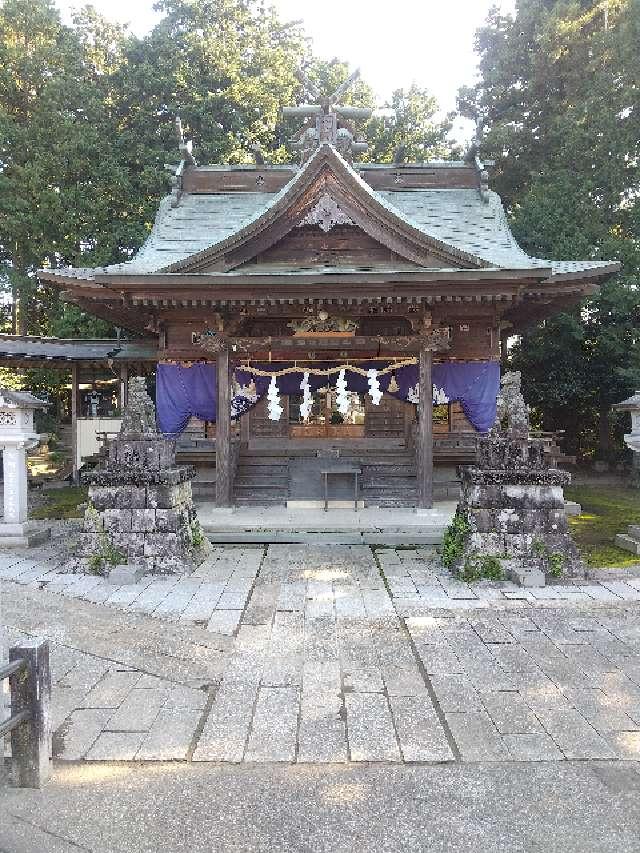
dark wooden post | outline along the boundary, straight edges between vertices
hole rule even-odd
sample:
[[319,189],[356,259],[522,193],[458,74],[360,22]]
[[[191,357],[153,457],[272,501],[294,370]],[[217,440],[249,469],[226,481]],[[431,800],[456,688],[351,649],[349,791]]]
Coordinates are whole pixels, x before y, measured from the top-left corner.
[[418,508],[430,509],[433,505],[433,408],[432,365],[433,357],[432,350],[422,347],[419,354],[419,397],[420,403],[416,445],[418,486]]
[[499,332],[500,348],[500,359],[501,365],[505,365],[508,355],[508,341],[512,334],[511,326],[507,327],[501,327]]
[[217,409],[216,432],[216,505],[222,507],[231,507],[231,489],[232,485],[231,474],[231,438],[229,352],[228,347],[224,346],[217,352]]
[[11,678],[11,711],[12,717],[25,711],[29,713],[28,720],[12,729],[11,736],[12,759],[14,782],[17,787],[39,788],[48,780],[50,771],[51,743],[50,718],[51,687],[49,663],[49,647],[46,641],[32,640],[9,649],[9,662],[24,659],[28,666]]
[[119,407],[121,415],[122,415],[127,404],[128,394],[128,387],[129,369],[127,364],[120,366],[119,398]]
[[72,450],[72,478],[74,485],[78,485],[79,481],[78,446],[78,421],[79,375],[79,368],[77,363],[73,363],[71,375],[71,428]]

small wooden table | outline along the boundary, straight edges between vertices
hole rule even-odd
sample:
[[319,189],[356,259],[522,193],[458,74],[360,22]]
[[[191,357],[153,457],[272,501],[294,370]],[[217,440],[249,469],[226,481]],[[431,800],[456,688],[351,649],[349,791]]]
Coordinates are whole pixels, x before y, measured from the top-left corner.
[[358,511],[358,478],[361,473],[361,468],[350,466],[346,466],[334,465],[334,466],[323,468],[320,472],[324,479],[324,512],[328,511],[328,476],[349,475],[354,477],[354,511]]

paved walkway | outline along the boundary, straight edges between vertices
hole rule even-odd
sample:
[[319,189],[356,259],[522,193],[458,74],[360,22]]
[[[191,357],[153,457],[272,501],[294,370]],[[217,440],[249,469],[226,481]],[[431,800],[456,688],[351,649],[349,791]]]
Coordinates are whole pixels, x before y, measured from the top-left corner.
[[579,762],[555,763],[467,763],[413,766],[351,765],[265,765],[243,766],[199,764],[58,765],[53,780],[41,791],[13,790],[0,794],[0,850],[7,853],[370,853],[479,853],[636,853],[640,847],[640,776],[631,762]]
[[637,759],[640,755],[640,581],[629,571],[614,580],[548,588],[545,599],[507,584],[462,584],[441,571],[430,549],[372,550],[365,546],[273,545],[264,548],[218,548],[194,577],[155,580],[116,590],[100,578],[56,573],[50,551],[0,556],[4,615],[12,639],[35,632],[51,637],[54,682],[55,750],[59,759],[266,763],[546,761],[573,759]]

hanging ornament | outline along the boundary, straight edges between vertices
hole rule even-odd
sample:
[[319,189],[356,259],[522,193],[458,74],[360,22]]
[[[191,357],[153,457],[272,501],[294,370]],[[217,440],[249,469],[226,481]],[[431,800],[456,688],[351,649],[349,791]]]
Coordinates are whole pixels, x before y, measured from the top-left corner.
[[433,401],[434,405],[447,405],[450,401],[445,392],[443,388],[439,388],[434,385],[433,388]]
[[311,394],[309,382],[309,372],[305,371],[303,377],[300,387],[303,393],[303,399],[300,408],[300,412],[302,419],[306,422],[308,421],[311,411],[313,403],[313,399]]
[[412,403],[418,406],[420,402],[419,391],[419,385],[417,382],[416,385],[409,388],[407,394],[407,400]]
[[339,412],[345,417],[349,414],[350,408],[350,396],[347,388],[346,373],[344,368],[340,370],[336,384],[336,405]]
[[257,401],[257,390],[255,382],[253,376],[246,390],[247,392],[247,396],[251,399]]
[[391,379],[388,388],[388,393],[396,393],[400,390],[396,379],[395,373],[392,373]]
[[367,372],[369,386],[369,390],[368,392],[371,398],[373,405],[379,405],[383,394],[379,383],[377,370],[374,368],[370,368]]
[[272,376],[267,392],[268,408],[268,418],[273,421],[279,421],[283,412],[283,408],[281,404],[275,376]]

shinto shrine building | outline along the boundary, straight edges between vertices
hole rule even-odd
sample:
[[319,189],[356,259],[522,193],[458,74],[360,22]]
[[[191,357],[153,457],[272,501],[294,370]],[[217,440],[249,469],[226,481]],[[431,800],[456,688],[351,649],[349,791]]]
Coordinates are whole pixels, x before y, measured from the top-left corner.
[[476,436],[494,422],[501,350],[506,338],[583,299],[619,267],[607,261],[550,261],[527,256],[511,234],[500,198],[488,188],[486,168],[476,155],[462,161],[378,164],[356,162],[364,144],[355,141],[349,121],[363,112],[326,103],[291,111],[307,119],[298,141],[301,165],[198,166],[185,141],[172,192],[162,202],[149,237],[131,261],[95,269],[41,269],[40,279],[57,287],[84,310],[127,331],[145,365],[155,364],[158,418],[162,431],[183,436],[180,459],[198,464],[201,493],[221,505],[310,502],[320,497],[320,471],[330,455],[361,470],[361,498],[372,505],[430,507],[435,496],[456,496],[455,466],[473,458]]

